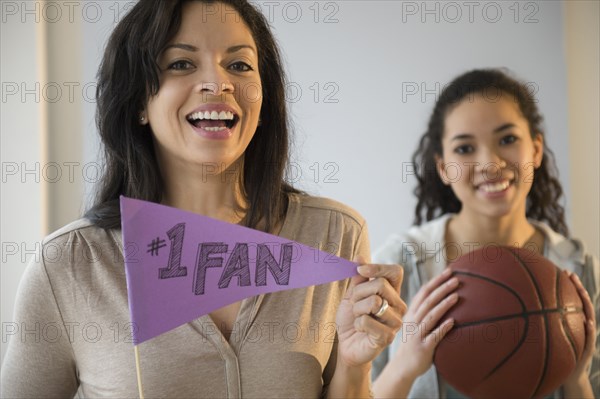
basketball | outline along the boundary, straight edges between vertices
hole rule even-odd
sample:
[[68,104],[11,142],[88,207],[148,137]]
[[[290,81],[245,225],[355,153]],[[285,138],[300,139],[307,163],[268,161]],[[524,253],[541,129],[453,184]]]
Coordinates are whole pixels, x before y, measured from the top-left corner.
[[460,284],[456,291],[460,298],[459,302],[445,314],[440,323],[451,317],[455,319],[455,325],[439,344],[434,355],[434,362],[440,375],[459,392],[474,398],[523,398],[542,397],[556,390],[572,372],[583,351],[585,342],[584,313],[579,295],[567,272],[561,270],[547,259],[530,250],[510,247],[489,246],[464,255],[448,266],[459,280]]

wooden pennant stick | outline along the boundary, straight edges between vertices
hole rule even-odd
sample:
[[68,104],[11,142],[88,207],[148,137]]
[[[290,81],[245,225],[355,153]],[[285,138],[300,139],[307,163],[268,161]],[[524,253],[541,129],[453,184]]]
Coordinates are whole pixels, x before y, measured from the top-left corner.
[[135,358],[136,367],[137,381],[140,399],[144,399],[142,384],[141,378],[140,365],[139,356],[138,345],[134,346]]

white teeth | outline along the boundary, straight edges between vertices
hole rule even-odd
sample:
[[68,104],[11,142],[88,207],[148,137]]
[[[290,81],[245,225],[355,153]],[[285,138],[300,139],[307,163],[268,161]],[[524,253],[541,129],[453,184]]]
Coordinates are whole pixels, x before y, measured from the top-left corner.
[[510,184],[507,180],[496,183],[489,183],[480,185],[479,188],[483,191],[487,193],[493,193],[502,191],[506,189]]
[[214,132],[221,131],[227,129],[226,127],[204,127],[204,130]]
[[234,114],[229,111],[219,111],[221,112],[213,111],[206,111],[204,112],[199,112],[193,113],[189,115],[188,120],[234,120]]

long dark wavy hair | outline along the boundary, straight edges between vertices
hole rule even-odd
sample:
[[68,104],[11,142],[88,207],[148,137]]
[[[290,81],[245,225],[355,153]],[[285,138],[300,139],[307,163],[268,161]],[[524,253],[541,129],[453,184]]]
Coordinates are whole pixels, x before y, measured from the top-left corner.
[[[157,1],[153,0],[140,0],[118,24],[109,39],[98,74],[96,123],[103,143],[105,168],[92,206],[84,215],[101,228],[120,228],[119,195],[160,203],[163,196],[163,183],[148,126],[141,125],[138,118],[149,97],[158,93],[160,69],[157,63],[160,54],[177,32],[181,23],[184,0]],[[249,29],[257,46],[259,62],[258,68],[262,83],[263,99],[261,111],[261,123],[245,152],[241,184],[242,192],[249,205],[242,224],[269,231],[285,216],[289,193],[299,192],[285,182],[285,172],[288,165],[290,128],[285,98],[285,76],[279,51],[266,19],[257,9],[245,0],[200,0],[206,3],[222,3],[233,8],[238,12]]]
[[[445,118],[456,105],[468,96],[492,92],[505,93],[515,99],[523,116],[527,120],[532,137],[538,134],[543,136],[542,117],[538,110],[535,99],[527,85],[511,77],[499,69],[483,69],[471,71],[457,77],[442,91],[429,120],[427,130],[421,138],[417,149],[411,158],[418,182],[414,192],[418,199],[415,211],[415,224],[419,225],[447,213],[458,213],[461,209],[461,203],[450,187],[443,183],[436,170],[436,156],[443,155],[442,142]],[[527,198],[526,214],[528,218],[546,222],[556,231],[568,237],[568,230],[565,219],[563,206],[559,203],[563,190],[557,178],[557,171],[553,152],[547,147],[544,139],[544,152],[541,164],[534,172],[532,186]]]

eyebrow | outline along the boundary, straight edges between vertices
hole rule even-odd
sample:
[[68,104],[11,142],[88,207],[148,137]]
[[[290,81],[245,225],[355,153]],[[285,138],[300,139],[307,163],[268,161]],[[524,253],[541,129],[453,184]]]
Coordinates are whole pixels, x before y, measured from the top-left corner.
[[[199,51],[198,47],[194,46],[190,44],[180,43],[168,44],[163,51],[164,52],[170,49],[175,48],[181,49],[186,51],[195,52]],[[253,46],[245,44],[240,45],[232,46],[225,51],[229,54],[237,52],[243,49],[249,49],[256,54],[257,52]]]
[[453,137],[452,137],[450,141],[462,140],[472,138],[473,136],[473,135],[465,133],[457,135]]
[[499,127],[495,129],[494,129],[493,133],[498,133],[504,130],[515,127],[516,125],[512,123],[507,123],[503,125],[502,125]]
[[[512,123],[506,123],[494,129],[493,133],[496,134],[501,132],[507,129],[515,127],[516,125]],[[450,141],[461,140],[469,139],[473,137],[473,135],[468,133],[463,133],[453,137]]]

